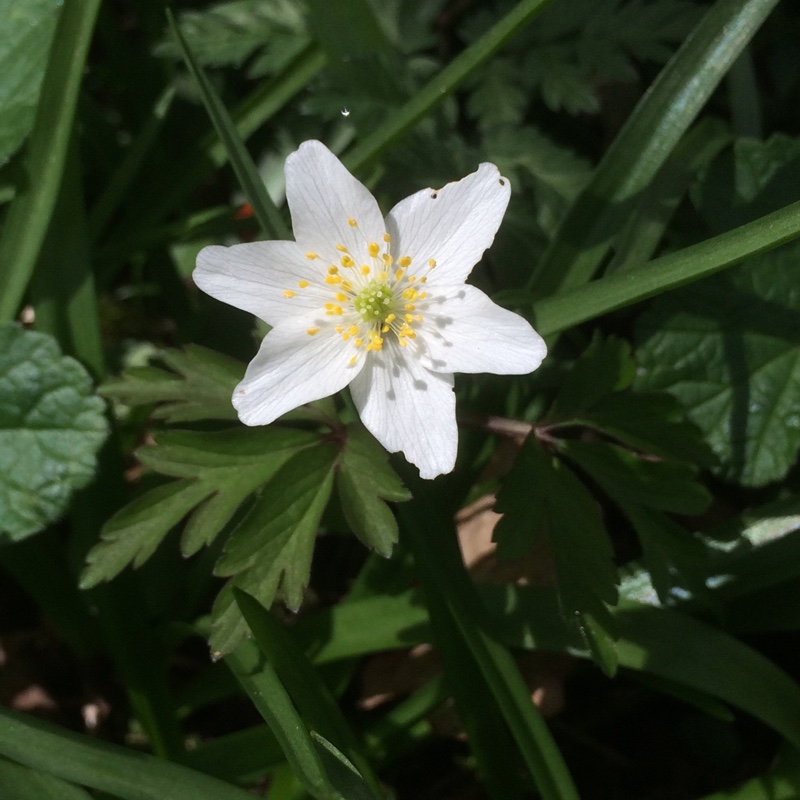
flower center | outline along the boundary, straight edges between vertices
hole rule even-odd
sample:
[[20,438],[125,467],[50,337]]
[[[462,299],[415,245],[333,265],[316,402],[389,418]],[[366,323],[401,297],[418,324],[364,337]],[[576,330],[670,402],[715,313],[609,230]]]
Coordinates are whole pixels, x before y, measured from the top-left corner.
[[355,309],[366,323],[370,323],[384,320],[393,309],[394,301],[394,295],[391,287],[385,282],[373,280],[358,291],[352,302]]

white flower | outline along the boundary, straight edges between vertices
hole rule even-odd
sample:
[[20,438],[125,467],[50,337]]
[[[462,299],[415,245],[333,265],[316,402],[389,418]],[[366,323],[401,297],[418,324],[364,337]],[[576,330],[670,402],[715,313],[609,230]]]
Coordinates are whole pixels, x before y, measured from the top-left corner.
[[424,189],[399,202],[384,219],[374,198],[323,144],[308,140],[285,163],[287,197],[296,241],[272,241],[203,248],[193,278],[203,292],[255,315],[272,326],[232,398],[241,420],[248,425],[265,425],[298,406],[338,392],[348,385],[363,423],[389,452],[402,451],[426,479],[453,470],[457,448],[453,372],[523,374],[536,370],[547,352],[543,340],[523,318],[496,305],[481,291],[464,283],[473,267],[493,241],[510,197],[510,185],[493,164],[482,163],[477,171],[438,190]]

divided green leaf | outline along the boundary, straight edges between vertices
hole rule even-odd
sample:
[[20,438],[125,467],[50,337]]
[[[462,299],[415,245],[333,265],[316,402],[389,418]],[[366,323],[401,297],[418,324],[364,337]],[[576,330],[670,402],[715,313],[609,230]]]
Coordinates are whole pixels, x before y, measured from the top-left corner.
[[390,555],[398,535],[397,523],[394,515],[385,501],[401,502],[410,499],[410,494],[389,464],[385,451],[363,427],[354,425],[348,428],[347,438],[338,466],[336,485],[344,515],[352,531],[366,545],[385,557]]
[[97,452],[108,435],[103,401],[93,395],[91,377],[76,360],[61,355],[57,342],[50,336],[8,325],[0,328],[0,542],[21,540],[41,530],[64,514],[74,491],[88,485],[95,473]]
[[137,453],[142,463],[157,472],[180,479],[146,492],[109,519],[103,529],[101,541],[90,551],[82,581],[84,589],[112,578],[130,563],[136,568],[148,559],[167,534],[191,512],[183,531],[181,549],[185,556],[191,555],[215,539],[251,493],[271,478],[284,463],[300,450],[316,443],[320,437],[312,433],[275,427],[251,430],[238,428],[209,433],[182,431],[158,433],[156,444],[142,449]]
[[152,366],[130,368],[121,377],[106,382],[98,389],[102,395],[130,406],[157,405],[152,415],[169,423],[194,421],[202,419],[236,419],[236,413],[231,404],[233,389],[244,373],[243,365],[232,359],[197,345],[189,345],[182,350],[165,350],[158,356],[167,368]]
[[212,645],[216,651],[224,653],[232,649],[246,633],[247,629],[236,604],[231,590],[234,585],[256,598],[264,607],[269,607],[279,593],[289,608],[296,609],[301,605],[304,590],[308,582],[315,538],[333,486],[335,465],[338,454],[335,445],[327,443],[301,450],[286,462],[267,484],[245,517],[233,531],[215,571],[220,576],[235,576],[220,594],[214,608],[214,627]]
[[528,549],[535,536],[545,533],[553,557],[557,589],[562,615],[567,625],[578,631],[598,664],[610,675],[617,668],[614,647],[615,629],[608,605],[616,604],[618,576],[613,561],[613,553],[596,504],[590,493],[564,462],[546,453],[536,441],[529,439],[523,446],[508,477],[497,495],[496,510],[504,514],[495,531],[499,557],[515,555]]

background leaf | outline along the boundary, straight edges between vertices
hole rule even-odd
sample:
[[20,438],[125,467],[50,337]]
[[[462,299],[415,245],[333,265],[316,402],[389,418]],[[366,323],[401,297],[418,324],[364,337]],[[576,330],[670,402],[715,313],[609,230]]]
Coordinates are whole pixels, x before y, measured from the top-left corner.
[[102,400],[91,395],[91,380],[85,369],[74,359],[62,356],[55,340],[47,335],[9,326],[0,327],[0,541],[19,540],[37,532],[64,513],[73,492],[85,486],[93,477],[96,464],[96,453],[106,438],[107,428]]

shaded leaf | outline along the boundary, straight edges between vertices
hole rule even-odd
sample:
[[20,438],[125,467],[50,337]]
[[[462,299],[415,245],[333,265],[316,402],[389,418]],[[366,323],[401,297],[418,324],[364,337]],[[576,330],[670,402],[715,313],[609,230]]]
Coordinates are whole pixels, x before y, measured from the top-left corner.
[[390,556],[398,534],[396,519],[385,501],[399,502],[409,499],[411,495],[389,465],[386,452],[360,424],[348,427],[346,443],[339,461],[336,484],[345,517],[352,530],[364,544],[386,557]]
[[270,607],[278,592],[291,609],[299,608],[308,581],[315,537],[333,486],[334,468],[338,454],[333,444],[321,444],[297,453],[283,465],[266,485],[254,505],[233,532],[215,570],[218,575],[234,577],[217,599],[214,609],[214,628],[211,645],[219,652],[229,652],[246,633],[246,628],[232,596],[231,587],[236,586],[256,598],[264,607]]
[[3,35],[0,39],[0,165],[16,151],[32,128],[41,85],[48,57],[50,45],[61,4],[60,0],[4,0],[0,6],[0,17],[3,21]]
[[522,448],[509,475],[497,495],[496,509],[504,515],[495,528],[498,556],[503,557],[508,553],[524,552],[522,541],[530,542],[540,525],[544,527],[553,556],[561,612],[568,625],[578,630],[597,663],[608,673],[615,672],[616,662],[613,648],[614,624],[606,604],[614,604],[617,599],[617,574],[613,562],[613,553],[595,502],[585,487],[563,462],[547,454],[538,444],[529,439]]
[[129,368],[120,378],[105,382],[98,390],[102,395],[130,406],[157,404],[152,416],[170,423],[193,421],[201,419],[236,419],[237,415],[231,404],[233,389],[244,373],[244,366],[235,360],[197,345],[189,345],[182,350],[165,350],[158,356],[166,368],[155,366]]
[[240,428],[210,433],[182,431],[164,432],[158,435],[156,444],[140,450],[138,454],[143,464],[160,473],[181,479],[148,491],[111,517],[103,528],[101,541],[90,551],[81,585],[86,588],[113,577],[129,564],[137,567],[145,562],[168,533],[194,509],[185,526],[181,546],[183,554],[189,556],[211,542],[222,530],[250,494],[269,479],[296,452],[317,442],[319,437],[309,432],[271,427],[252,430]]
[[64,513],[73,492],[89,483],[95,473],[97,452],[108,434],[103,401],[93,396],[90,376],[76,360],[61,355],[57,342],[50,336],[9,325],[0,328],[0,542],[19,540],[36,533]]

